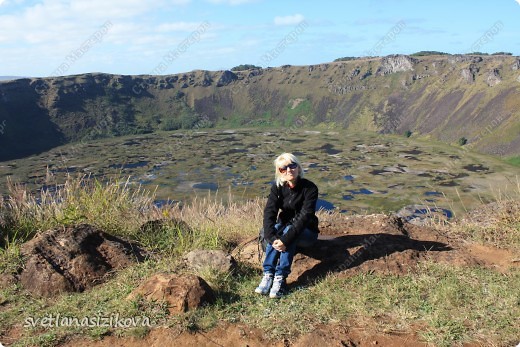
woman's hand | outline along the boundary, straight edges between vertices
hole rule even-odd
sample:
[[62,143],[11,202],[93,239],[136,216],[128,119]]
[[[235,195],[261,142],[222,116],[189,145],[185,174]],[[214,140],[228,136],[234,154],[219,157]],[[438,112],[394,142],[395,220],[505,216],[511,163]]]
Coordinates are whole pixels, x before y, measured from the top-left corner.
[[286,247],[283,242],[279,239],[278,239],[274,241],[272,245],[274,249],[280,252],[284,252],[286,249]]

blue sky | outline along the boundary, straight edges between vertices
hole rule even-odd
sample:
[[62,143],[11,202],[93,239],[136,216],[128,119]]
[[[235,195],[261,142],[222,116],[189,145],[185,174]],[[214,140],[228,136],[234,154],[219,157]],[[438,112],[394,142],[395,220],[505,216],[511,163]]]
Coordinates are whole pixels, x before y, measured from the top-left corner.
[[305,65],[329,62],[339,57],[373,55],[408,54],[423,50],[436,50],[454,54],[472,52],[476,47],[479,51],[491,53],[503,50],[520,56],[520,0],[427,1],[397,0],[334,1],[276,0],[46,0],[39,1],[12,0],[0,0],[0,76],[44,76],[67,75],[90,72],[102,72],[118,74],[173,74],[197,69],[214,70],[229,69],[236,65],[248,63],[262,66]]

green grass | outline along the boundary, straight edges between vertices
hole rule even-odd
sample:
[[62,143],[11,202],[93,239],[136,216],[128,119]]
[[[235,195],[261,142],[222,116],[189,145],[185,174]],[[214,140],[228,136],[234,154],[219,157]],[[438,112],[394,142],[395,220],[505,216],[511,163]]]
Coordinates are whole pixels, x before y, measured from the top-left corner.
[[[23,182],[32,193],[44,185],[64,184],[68,172],[91,173],[101,181],[110,179],[123,181],[129,178],[128,186],[136,187],[142,185],[145,189],[155,192],[155,199],[189,202],[195,196],[204,196],[208,191],[192,188],[196,182],[217,184],[219,197],[226,200],[229,187],[235,201],[241,199],[245,200],[265,195],[273,175],[272,159],[284,151],[300,152],[299,158],[303,162],[307,177],[317,184],[324,199],[331,203],[340,210],[346,209],[354,213],[396,211],[411,203],[434,205],[452,210],[457,215],[465,211],[458,201],[462,200],[466,209],[472,209],[492,200],[491,187],[503,187],[509,178],[518,174],[518,168],[491,157],[415,137],[381,135],[359,131],[355,133],[326,129],[318,133],[308,133],[299,122],[290,127],[241,130],[226,132],[222,129],[206,129],[204,135],[194,131],[177,131],[116,138],[61,147],[34,157],[4,163],[1,172],[0,189],[7,190],[6,177],[10,177],[15,182]],[[364,188],[379,192],[369,195],[357,194],[353,200],[346,201],[341,198],[351,190],[358,190]],[[472,172],[464,167],[480,164],[490,170],[480,172]],[[322,149],[325,144],[331,146],[340,153],[331,157]],[[386,168],[395,168],[398,163],[407,172],[384,172]],[[442,197],[425,196],[429,190],[443,193]],[[140,163],[145,163],[140,166],[120,168],[124,164]],[[346,181],[343,176],[354,175],[354,180]],[[76,218],[75,211],[68,211],[69,218]],[[51,182],[45,172],[53,173]],[[304,100],[293,111],[306,104]],[[383,175],[373,173],[383,170]],[[405,154],[415,151],[419,154]],[[455,186],[445,186],[447,182]]]
[[352,322],[376,321],[376,326],[366,328],[381,332],[394,332],[415,330],[420,325],[419,331],[424,340],[438,346],[447,346],[483,338],[483,342],[496,341],[502,343],[513,343],[517,337],[520,310],[516,294],[520,288],[520,272],[516,271],[506,276],[493,271],[479,268],[464,269],[451,266],[428,263],[420,266],[416,273],[402,276],[367,274],[359,274],[349,278],[330,276],[312,286],[296,291],[281,301],[274,301],[251,294],[256,279],[244,282],[238,289],[242,300],[216,308],[220,319],[232,322],[239,321],[265,329],[272,338],[290,338],[311,331],[318,325]]
[[517,157],[511,157],[506,159],[505,161],[510,164],[516,166],[520,167],[520,156],[515,156]]
[[284,126],[293,128],[297,127],[301,127],[302,125],[309,126],[309,124],[312,124],[314,117],[314,112],[312,108],[312,103],[308,100],[303,100],[298,103],[294,108],[293,105],[289,105],[285,108],[284,113],[285,114],[284,121]]
[[[78,178],[65,184],[61,192],[36,198],[19,187],[12,186],[10,203],[1,206],[2,226],[23,224],[41,228],[65,223],[89,222],[124,237],[138,241],[154,252],[153,256],[142,262],[121,270],[106,282],[82,293],[64,294],[52,299],[37,298],[30,295],[18,285],[3,285],[0,291],[0,337],[12,327],[22,325],[20,338],[13,346],[54,346],[71,336],[98,339],[108,334],[143,337],[155,326],[165,326],[177,331],[207,331],[221,322],[240,323],[261,328],[269,338],[292,340],[322,325],[357,325],[374,333],[417,332],[422,340],[436,346],[452,346],[469,342],[505,346],[517,344],[520,310],[520,269],[514,268],[505,273],[479,267],[464,267],[426,262],[419,263],[416,269],[404,275],[384,275],[373,273],[356,273],[349,277],[331,274],[309,286],[296,289],[288,296],[280,300],[273,300],[252,293],[261,273],[242,263],[236,275],[217,273],[210,270],[199,270],[196,274],[206,279],[216,292],[217,304],[176,316],[169,316],[165,305],[160,302],[148,302],[139,298],[132,300],[125,299],[143,280],[158,272],[185,272],[180,258],[192,249],[230,249],[246,236],[255,235],[261,223],[263,200],[258,199],[236,204],[230,197],[226,204],[212,196],[195,199],[181,208],[175,204],[162,209],[146,208],[153,194],[125,184],[125,180],[106,183],[95,182],[87,183]],[[86,326],[30,327],[32,319],[58,316],[64,317],[146,317],[151,326],[128,328]],[[15,234],[5,239],[0,252],[0,270],[4,273],[14,273],[23,264],[19,251],[20,244],[32,236],[26,233],[18,239]],[[160,232],[154,234],[139,232],[141,222],[160,218],[166,221]],[[520,215],[503,213],[502,227],[517,228]],[[504,238],[501,244],[507,247],[508,238]]]
[[[168,260],[157,262],[149,261],[121,271],[115,279],[88,292],[61,296],[54,302],[38,300],[22,295],[0,313],[0,320],[7,322],[27,322],[28,317],[46,317],[59,315],[63,317],[84,317],[109,316],[117,314],[121,317],[148,317],[152,326],[167,326],[180,331],[206,331],[216,326],[219,322],[242,323],[260,328],[272,339],[292,339],[311,331],[320,325],[361,325],[365,330],[377,333],[388,333],[416,331],[422,340],[436,346],[449,346],[470,342],[479,342],[484,344],[511,345],[517,342],[520,311],[517,294],[520,290],[520,271],[515,270],[505,275],[483,268],[460,268],[442,264],[424,263],[414,273],[402,276],[361,273],[349,278],[329,276],[314,285],[297,290],[281,300],[271,300],[252,292],[260,276],[256,271],[246,268],[236,277],[223,277],[212,283],[217,292],[217,304],[177,316],[168,316],[166,307],[160,303],[152,303],[139,300],[123,300],[140,281],[155,272],[173,269]],[[39,328],[24,328],[24,337],[14,346],[23,346],[29,344],[52,345],[67,336],[78,335],[96,339],[111,331],[119,336],[141,336],[149,330],[148,326],[129,329],[81,327],[72,329],[66,327],[54,328],[50,331]],[[13,291],[6,296],[14,298],[17,291]]]

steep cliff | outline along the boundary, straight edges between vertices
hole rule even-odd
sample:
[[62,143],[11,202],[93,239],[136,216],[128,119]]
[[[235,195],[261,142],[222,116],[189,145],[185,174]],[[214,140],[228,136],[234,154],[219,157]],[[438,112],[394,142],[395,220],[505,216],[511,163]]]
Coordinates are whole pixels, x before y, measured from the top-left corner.
[[463,136],[471,149],[501,156],[520,155],[520,58],[509,56],[484,56],[458,55],[414,57],[394,55],[380,58],[369,58],[307,66],[287,66],[239,71],[198,71],[166,76],[122,76],[97,73],[62,77],[27,79],[0,82],[0,160],[12,159],[43,151],[60,144],[104,137],[182,128],[197,128],[211,126],[241,127],[266,126],[280,126],[335,127],[391,133],[411,132],[415,135],[424,135],[447,142],[455,142]]

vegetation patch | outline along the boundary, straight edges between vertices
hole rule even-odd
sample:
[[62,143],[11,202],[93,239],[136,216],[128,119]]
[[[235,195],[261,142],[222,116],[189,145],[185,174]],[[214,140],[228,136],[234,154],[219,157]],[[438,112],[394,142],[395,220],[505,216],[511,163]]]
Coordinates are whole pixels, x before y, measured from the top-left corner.
[[506,163],[507,162],[512,165],[517,166],[519,166],[520,168],[520,156],[515,156],[517,157],[511,157],[506,159]]

